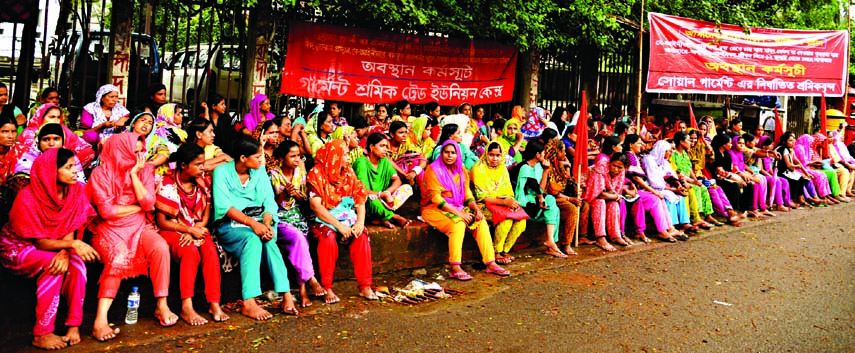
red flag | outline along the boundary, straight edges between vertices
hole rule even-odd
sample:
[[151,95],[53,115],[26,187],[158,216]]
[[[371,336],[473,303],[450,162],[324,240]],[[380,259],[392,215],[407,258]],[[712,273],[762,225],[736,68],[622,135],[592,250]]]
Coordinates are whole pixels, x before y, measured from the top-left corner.
[[826,100],[825,99],[824,93],[823,92],[821,100],[820,119],[820,130],[822,134],[826,134],[827,132]]
[[573,166],[573,174],[577,181],[581,181],[580,176],[588,172],[588,132],[587,115],[586,92],[582,91],[582,101],[579,110],[579,117],[577,120],[574,132],[576,136],[576,140],[574,160],[575,166]]
[[698,129],[698,125],[695,118],[695,115],[694,115],[691,103],[688,103],[689,108],[690,126],[691,128]]
[[775,129],[774,136],[774,140],[773,142],[777,143],[780,139],[780,138],[783,134],[783,129],[776,106],[774,109]]

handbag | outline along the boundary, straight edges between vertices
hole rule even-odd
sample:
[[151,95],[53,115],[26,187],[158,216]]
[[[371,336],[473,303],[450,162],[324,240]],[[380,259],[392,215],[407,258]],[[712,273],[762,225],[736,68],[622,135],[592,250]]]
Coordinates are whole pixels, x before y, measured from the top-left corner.
[[518,220],[522,220],[529,219],[528,215],[522,207],[520,207],[514,210],[507,206],[503,205],[494,204],[486,203],[486,207],[492,214],[492,221],[494,225],[497,225],[506,219]]

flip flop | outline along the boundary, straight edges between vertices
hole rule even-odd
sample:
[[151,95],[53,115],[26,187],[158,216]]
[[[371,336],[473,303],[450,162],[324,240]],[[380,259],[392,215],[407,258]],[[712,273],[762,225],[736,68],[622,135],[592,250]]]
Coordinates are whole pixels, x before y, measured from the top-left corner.
[[509,276],[511,272],[501,267],[496,267],[487,269],[486,272],[490,274],[494,274],[500,276]]
[[461,272],[450,272],[448,276],[448,277],[456,279],[462,281],[468,281],[474,279],[471,275],[464,271],[459,271]]

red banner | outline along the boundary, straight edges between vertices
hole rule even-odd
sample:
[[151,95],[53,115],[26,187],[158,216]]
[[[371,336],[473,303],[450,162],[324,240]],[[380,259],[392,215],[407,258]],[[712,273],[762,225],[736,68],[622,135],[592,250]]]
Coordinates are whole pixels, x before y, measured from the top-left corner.
[[309,97],[354,102],[387,103],[405,99],[412,103],[421,104],[436,101],[442,105],[457,105],[464,102],[475,104],[503,102],[512,100],[517,54],[517,48],[495,42],[400,34],[380,31],[293,21],[290,27],[288,48],[282,76],[281,93]]
[[773,95],[810,96],[842,96],[846,85],[849,36],[848,31],[815,31],[757,28],[751,28],[751,34],[745,34],[740,26],[722,24],[719,28],[713,23],[649,12],[650,34],[650,55],[647,88],[648,92]]

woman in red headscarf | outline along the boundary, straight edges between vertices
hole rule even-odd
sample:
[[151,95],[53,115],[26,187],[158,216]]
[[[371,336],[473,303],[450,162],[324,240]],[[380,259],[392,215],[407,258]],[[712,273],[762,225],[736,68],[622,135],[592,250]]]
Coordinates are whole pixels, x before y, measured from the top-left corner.
[[119,331],[110,328],[107,318],[107,314],[122,280],[148,274],[151,278],[157,303],[155,314],[162,326],[173,326],[179,318],[167,306],[170,270],[170,252],[168,244],[158,233],[149,214],[154,211],[156,197],[155,190],[154,167],[145,162],[145,149],[142,136],[135,133],[120,133],[108,138],[100,157],[101,165],[94,169],[86,189],[99,214],[90,228],[94,232],[93,245],[103,257],[104,267],[100,280],[99,301],[92,336],[101,341],[112,339]]
[[317,255],[322,285],[326,291],[325,300],[327,304],[336,303],[339,299],[332,290],[332,281],[338,254],[339,244],[349,247],[350,255],[361,296],[371,300],[379,299],[371,288],[372,276],[371,251],[367,231],[364,226],[366,211],[365,205],[368,193],[351,168],[346,145],[343,140],[333,140],[319,149],[315,158],[316,164],[307,177],[310,208],[317,215],[310,226],[310,234],[318,239]]
[[[46,151],[35,160],[31,173],[31,183],[19,193],[12,208],[12,213],[16,215],[0,232],[0,260],[6,268],[16,274],[31,277],[37,277],[37,288],[36,321],[33,345],[45,349],[57,349],[80,342],[79,327],[82,321],[82,308],[85,296],[86,270],[84,263],[100,259],[99,254],[87,244],[75,238],[75,233],[96,215],[84,191],[84,186],[78,182],[73,151],[55,147]],[[68,303],[68,315],[65,323],[69,328],[66,336],[60,337],[53,333],[60,292],[65,295]]]

